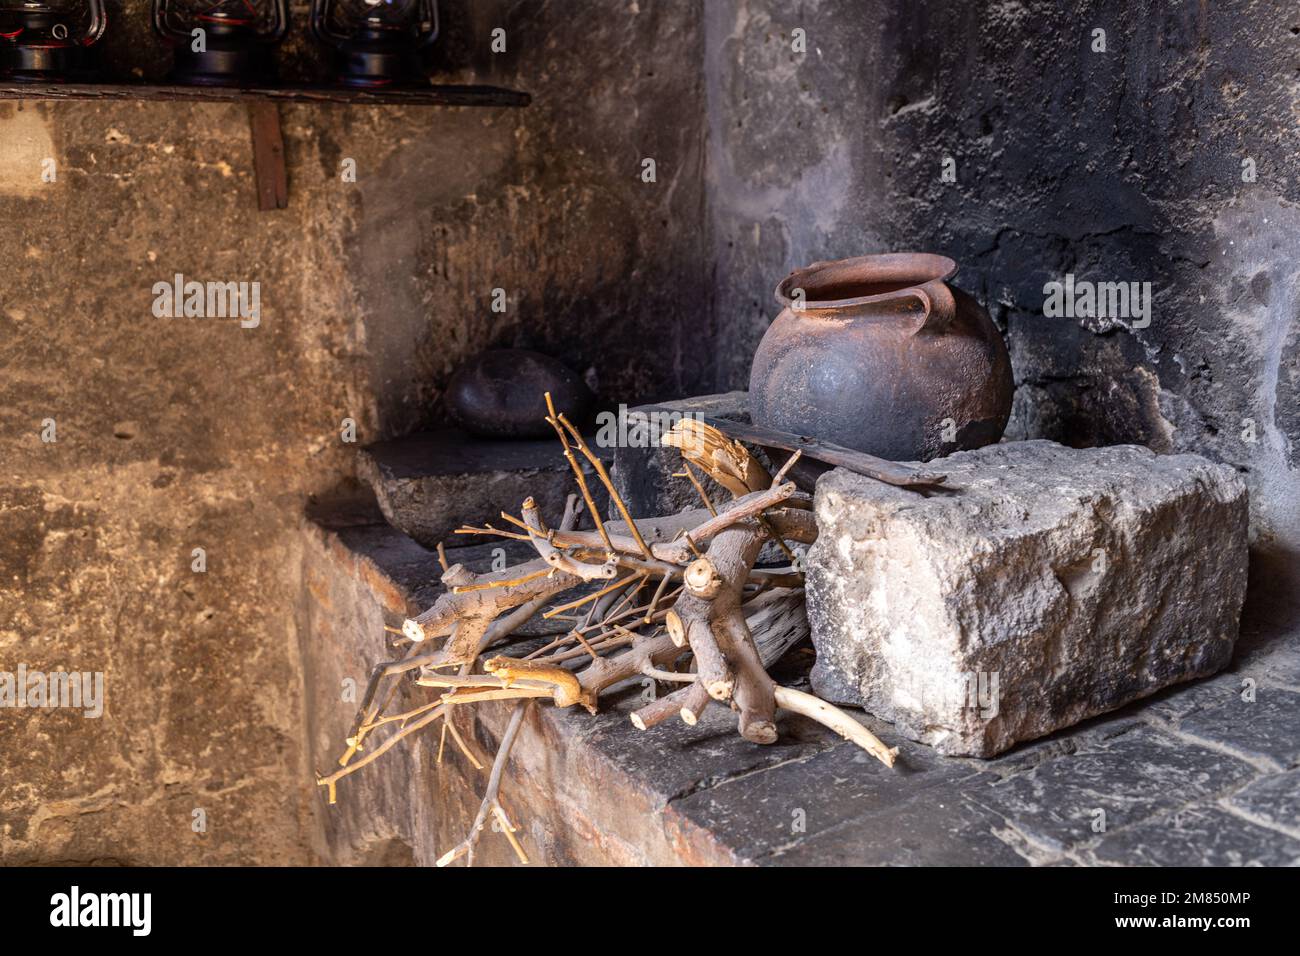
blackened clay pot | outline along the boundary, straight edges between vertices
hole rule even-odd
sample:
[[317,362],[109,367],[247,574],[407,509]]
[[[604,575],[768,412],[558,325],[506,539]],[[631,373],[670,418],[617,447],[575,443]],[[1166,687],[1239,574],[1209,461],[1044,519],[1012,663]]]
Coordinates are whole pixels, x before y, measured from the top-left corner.
[[763,337],[752,363],[749,399],[754,424],[828,441],[889,460],[922,461],[999,441],[1009,416],[1014,385],[1008,352],[988,313],[972,298],[946,282],[958,269],[953,259],[931,254],[897,253],[815,263],[794,272],[777,286],[776,299],[784,308]]
[[455,372],[448,384],[445,403],[449,419],[474,435],[492,438],[552,438],[555,432],[546,421],[548,413],[544,395],[549,392],[558,412],[563,413],[580,428],[587,418],[592,400],[591,392],[580,377],[556,359],[534,351],[521,349],[488,350],[469,360]]

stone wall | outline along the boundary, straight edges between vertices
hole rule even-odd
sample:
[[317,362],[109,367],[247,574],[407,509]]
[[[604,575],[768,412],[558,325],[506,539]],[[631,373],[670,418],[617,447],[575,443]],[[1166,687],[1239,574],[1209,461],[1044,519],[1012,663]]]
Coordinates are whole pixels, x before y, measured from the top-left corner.
[[[708,95],[710,204],[717,277],[715,320],[725,330],[717,388],[745,387],[752,350],[776,311],[771,290],[791,269],[815,261],[889,250],[941,251],[961,263],[957,283],[984,302],[1009,341],[1018,389],[1009,436],[1049,438],[1076,445],[1136,442],[1160,452],[1199,452],[1242,469],[1252,492],[1257,580],[1294,595],[1300,582],[1300,402],[1300,336],[1297,259],[1300,248],[1300,184],[1291,134],[1300,111],[1300,16],[1291,5],[1263,2],[1049,2],[928,0],[924,3],[722,0],[707,6],[704,68]],[[1149,326],[1043,317],[1044,284],[1067,274],[1094,281],[1147,281],[1155,294]],[[807,53],[792,52],[792,30],[805,30]],[[947,158],[955,161],[956,182],[941,177]],[[1106,52],[1093,52],[1101,29]]]
[[[317,795],[303,745],[303,694],[297,648],[303,501],[349,475],[355,450],[339,441],[342,419],[354,418],[362,444],[437,420],[439,390],[457,361],[488,345],[530,346],[565,355],[610,398],[637,400],[702,390],[701,350],[687,347],[683,321],[707,276],[702,235],[678,228],[702,217],[702,84],[698,71],[667,68],[702,57],[696,3],[594,8],[575,18],[569,4],[443,3],[449,33],[439,51],[448,80],[493,82],[533,93],[527,110],[287,106],[282,109],[291,188],[287,211],[257,212],[246,109],[236,104],[0,102],[0,242],[7,270],[0,302],[0,667],[105,671],[107,708],[100,720],[61,711],[0,710],[0,862],[299,863],[316,859],[309,822]],[[261,282],[262,320],[254,330],[228,320],[154,318],[152,285],[179,272],[193,279]],[[166,67],[139,0],[110,6],[109,70],[156,78]],[[296,4],[285,73],[306,76],[324,72],[304,34],[306,8]],[[508,53],[495,59],[484,52],[491,27],[508,28]],[[507,289],[510,310],[502,317],[487,308],[493,287]],[[658,183],[640,181],[641,157],[657,158]],[[357,160],[358,182],[341,182],[340,162]],[[57,160],[57,182],[41,182],[43,159]],[[207,573],[190,570],[195,547],[206,549]],[[42,442],[44,420],[55,419],[57,442]],[[205,810],[206,833],[193,832],[194,810]]]

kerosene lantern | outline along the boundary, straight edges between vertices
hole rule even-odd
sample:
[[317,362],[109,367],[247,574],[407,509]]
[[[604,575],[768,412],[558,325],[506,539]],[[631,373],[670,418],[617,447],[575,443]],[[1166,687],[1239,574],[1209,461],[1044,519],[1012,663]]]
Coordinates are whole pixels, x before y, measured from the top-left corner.
[[101,39],[107,24],[102,0],[88,0],[84,4],[71,0],[29,0],[29,2],[0,2],[0,77],[16,80],[55,82],[75,80],[87,71],[86,49]]
[[436,40],[439,30],[437,0],[312,0],[311,29],[317,40],[335,50],[338,81],[347,86],[369,88],[423,83],[424,74],[420,61],[420,52]]
[[288,0],[152,0],[153,25],[156,32],[174,48],[171,78],[177,83],[219,86],[253,86],[273,81],[276,75],[273,49],[286,35],[289,23]]

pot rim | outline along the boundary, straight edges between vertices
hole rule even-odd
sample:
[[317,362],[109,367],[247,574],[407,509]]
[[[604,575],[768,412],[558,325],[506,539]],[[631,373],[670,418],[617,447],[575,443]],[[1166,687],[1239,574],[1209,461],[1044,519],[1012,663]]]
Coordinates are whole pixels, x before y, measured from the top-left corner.
[[894,298],[908,289],[919,288],[933,282],[945,282],[958,272],[958,264],[949,257],[932,253],[898,252],[865,255],[838,260],[819,261],[793,271],[779,283],[774,292],[777,302],[787,309],[792,308],[794,300],[788,295],[788,291],[807,286],[811,278],[834,269],[843,271],[836,281],[859,282],[910,282],[906,288],[871,295],[831,300],[805,298],[802,311],[816,311],[851,308]]

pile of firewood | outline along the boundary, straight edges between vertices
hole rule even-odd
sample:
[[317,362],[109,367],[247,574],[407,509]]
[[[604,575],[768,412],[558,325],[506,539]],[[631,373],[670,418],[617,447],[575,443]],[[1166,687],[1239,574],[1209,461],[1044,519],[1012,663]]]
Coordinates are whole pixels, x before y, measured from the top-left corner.
[[[535,700],[597,712],[601,694],[633,678],[649,678],[678,686],[632,714],[634,726],[646,730],[676,716],[693,725],[712,701],[735,711],[740,736],[759,745],[777,740],[776,709],[796,712],[828,726],[892,767],[896,754],[847,713],[807,693],[775,684],[767,669],[808,634],[797,548],[813,543],[818,533],[809,498],[784,479],[800,453],[796,452],[773,477],[742,444],[695,420],[682,419],[663,440],[682,452],[684,473],[700,493],[703,507],[675,515],[633,520],[600,461],[566,417],[556,413],[547,395],[550,418],[579,487],[557,527],[549,527],[530,497],[517,516],[501,514],[511,528],[461,528],[459,533],[527,541],[538,553],[530,562],[480,575],[439,555],[447,589],[428,610],[404,623],[402,632],[412,643],[406,656],[375,667],[336,771],[318,778],[333,804],[338,781],[373,761],[402,740],[442,718],[443,744],[448,735],[475,763],[449,716],[454,708],[483,701],[518,700],[496,754],[481,807],[465,840],[438,860],[440,866],[464,856],[472,866],[475,844],[491,817],[525,863],[528,858],[499,799],[502,774],[527,706]],[[492,656],[489,652],[535,615],[572,622],[567,632],[522,658]],[[403,679],[414,671],[416,685],[433,689],[429,701],[401,713],[387,713]],[[579,458],[586,460],[623,520],[603,522]],[[790,560],[789,567],[754,568],[766,543],[773,541]],[[711,502],[691,465],[700,468],[734,497],[727,503]],[[583,587],[580,597],[546,608],[560,594]],[[584,505],[595,529],[574,530]]]

